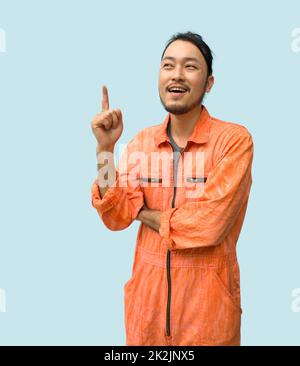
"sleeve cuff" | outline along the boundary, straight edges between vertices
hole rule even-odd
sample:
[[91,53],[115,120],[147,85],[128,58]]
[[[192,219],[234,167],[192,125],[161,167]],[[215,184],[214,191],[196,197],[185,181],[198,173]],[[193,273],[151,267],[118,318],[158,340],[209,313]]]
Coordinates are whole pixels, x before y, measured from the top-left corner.
[[96,180],[92,183],[91,190],[91,195],[92,193],[91,202],[92,206],[97,209],[100,214],[101,215],[116,205],[120,198],[120,188],[118,187],[111,187],[106,191],[104,196],[101,198],[98,185]]
[[170,234],[170,219],[174,212],[178,208],[173,208],[171,209],[163,212],[160,217],[160,223],[159,234],[163,237],[164,241],[163,241],[166,246],[171,250],[175,250],[176,249],[175,242],[171,239]]

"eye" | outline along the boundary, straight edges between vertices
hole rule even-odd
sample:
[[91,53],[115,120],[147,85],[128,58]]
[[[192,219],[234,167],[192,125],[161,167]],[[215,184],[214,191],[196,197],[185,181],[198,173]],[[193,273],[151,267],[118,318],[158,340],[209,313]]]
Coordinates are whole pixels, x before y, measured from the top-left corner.
[[162,66],[164,67],[169,66],[173,66],[171,64],[167,63]]
[[194,66],[194,65],[187,65],[187,67],[197,68]]

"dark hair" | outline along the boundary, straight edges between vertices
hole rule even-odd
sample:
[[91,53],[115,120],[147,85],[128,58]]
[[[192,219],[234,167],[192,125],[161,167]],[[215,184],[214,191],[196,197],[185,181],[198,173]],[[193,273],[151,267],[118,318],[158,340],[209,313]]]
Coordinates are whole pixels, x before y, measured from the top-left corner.
[[161,59],[161,61],[167,48],[170,44],[177,40],[183,40],[188,41],[192,43],[199,49],[205,60],[207,65],[208,72],[208,76],[212,74],[212,63],[213,59],[212,52],[208,45],[204,42],[203,38],[198,34],[194,33],[188,31],[188,32],[181,33],[181,32],[175,34],[168,40],[164,50],[162,54]]

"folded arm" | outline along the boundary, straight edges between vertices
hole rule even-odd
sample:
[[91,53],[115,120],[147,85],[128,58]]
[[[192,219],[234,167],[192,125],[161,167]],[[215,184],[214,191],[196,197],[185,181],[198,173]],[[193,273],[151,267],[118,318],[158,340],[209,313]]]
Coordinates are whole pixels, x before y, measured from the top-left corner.
[[252,138],[246,129],[238,130],[234,130],[228,138],[220,158],[214,169],[208,175],[203,195],[194,202],[189,202],[178,208],[172,208],[163,212],[146,209],[142,209],[138,217],[143,222],[158,232],[164,239],[166,244],[170,250],[212,246],[218,245],[226,236],[235,222],[241,209],[247,202],[252,182],[251,171],[253,156],[253,143]]

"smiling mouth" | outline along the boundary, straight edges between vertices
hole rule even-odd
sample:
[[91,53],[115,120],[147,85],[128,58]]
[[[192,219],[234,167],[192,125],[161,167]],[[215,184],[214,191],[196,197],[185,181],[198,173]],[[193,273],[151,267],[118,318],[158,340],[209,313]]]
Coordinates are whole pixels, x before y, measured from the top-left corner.
[[187,91],[182,92],[176,91],[178,92],[173,91],[172,93],[172,91],[168,91],[168,94],[173,97],[181,97],[187,93]]

